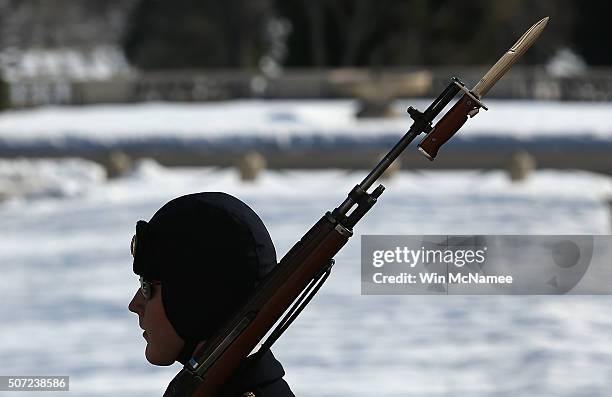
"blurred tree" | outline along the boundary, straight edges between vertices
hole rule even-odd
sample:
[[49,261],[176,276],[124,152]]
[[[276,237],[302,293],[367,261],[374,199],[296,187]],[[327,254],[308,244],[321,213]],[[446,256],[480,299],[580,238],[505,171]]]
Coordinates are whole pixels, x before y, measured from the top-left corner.
[[433,2],[431,29],[439,34],[439,45],[443,50],[433,52],[428,58],[431,64],[487,64],[497,58],[503,50],[511,46],[526,29],[543,17],[550,16],[550,22],[537,44],[525,54],[520,63],[524,64],[543,63],[561,48],[567,47],[572,38],[572,31],[574,23],[574,2],[570,0],[540,0],[536,2],[527,0],[505,0],[501,2],[494,2],[483,0],[471,1],[468,8],[465,4],[446,0],[438,0]]
[[412,43],[404,42],[399,52],[390,50],[397,50],[397,43],[391,43],[392,39],[402,35],[405,31],[418,31],[427,2],[426,0],[409,1],[389,0],[370,1],[366,0],[306,0],[288,1],[276,0],[276,7],[281,15],[289,20],[292,26],[288,44],[289,51],[286,64],[292,66],[347,66],[377,64],[394,64],[397,58],[403,58],[406,52],[411,53],[418,47],[418,39]]
[[10,107],[10,103],[9,88],[8,84],[4,79],[0,73],[0,111],[4,110]]
[[85,1],[77,0],[0,0],[0,48],[13,47],[21,48],[60,47],[88,48],[103,44],[112,45],[118,41],[125,23],[125,15],[134,5],[136,0],[89,0]]
[[133,9],[123,41],[123,45],[127,56],[132,64],[145,69],[221,67],[256,67],[265,49],[265,28],[271,12],[270,0],[226,0],[221,2],[212,0],[141,0]]
[[[474,0],[463,2],[448,0],[254,0],[250,1],[228,0],[221,2],[210,0],[141,0],[133,11],[124,40],[124,45],[129,61],[142,68],[256,67],[266,51],[266,29],[275,17],[288,21],[291,26],[287,39],[285,65],[297,67],[382,66],[480,64],[489,64],[515,41],[520,34],[541,17],[550,16],[551,22],[537,45],[525,55],[522,63],[543,63],[561,48],[574,46],[574,32],[578,15],[585,15],[580,25],[585,37],[591,37],[593,29],[603,29],[604,23],[595,28],[585,21],[596,13],[601,20],[612,6],[580,6],[576,0],[506,0],[502,1]],[[594,42],[584,38],[587,48]],[[611,62],[604,57],[602,61]]]
[[612,31],[609,25],[612,12],[612,3],[601,1],[581,1],[579,6],[576,7],[579,21],[576,28],[576,49],[585,59],[588,64],[597,65],[608,65],[612,64],[612,52],[607,46],[612,40]]
[[574,1],[568,0],[541,0],[537,2],[525,0],[506,0],[499,2],[480,0],[461,2],[445,0],[298,0],[289,2],[276,0],[276,7],[281,15],[291,22],[292,30],[288,40],[289,52],[286,63],[290,66],[345,66],[475,64],[487,63],[499,56],[499,52],[513,44],[519,34],[540,18],[549,15],[552,21],[536,50],[528,52],[526,62],[542,62],[570,39],[573,22]]

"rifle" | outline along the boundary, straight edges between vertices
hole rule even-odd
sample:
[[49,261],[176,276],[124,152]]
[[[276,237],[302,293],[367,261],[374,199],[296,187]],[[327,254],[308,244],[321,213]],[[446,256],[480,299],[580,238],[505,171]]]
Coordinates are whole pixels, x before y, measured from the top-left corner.
[[[468,90],[458,78],[453,78],[449,84],[424,112],[409,106],[408,111],[413,123],[409,130],[362,181],[352,189],[347,198],[334,210],[325,214],[289,251],[274,269],[258,286],[249,301],[242,306],[221,329],[206,342],[169,384],[163,397],[194,396],[202,397],[215,395],[247,356],[281,317],[286,312],[284,316],[260,348],[259,352],[265,352],[290,325],[318,291],[329,275],[334,262],[333,258],[351,237],[353,228],[374,205],[385,189],[383,185],[379,185],[371,192],[367,192],[387,169],[419,134],[427,134],[417,147],[428,159],[433,160],[441,147],[462,127],[468,118],[476,115],[480,108],[487,109],[480,100],[512,65],[536,41],[549,19],[545,18],[535,24],[501,57],[472,90]],[[434,120],[460,91],[464,94],[433,128]]]

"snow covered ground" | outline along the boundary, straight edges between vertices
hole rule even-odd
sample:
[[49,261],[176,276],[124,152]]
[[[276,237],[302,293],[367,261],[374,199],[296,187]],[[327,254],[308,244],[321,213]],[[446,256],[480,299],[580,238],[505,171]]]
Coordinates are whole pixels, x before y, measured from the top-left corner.
[[127,75],[132,71],[122,51],[117,47],[110,45],[100,45],[85,49],[83,48],[78,49],[69,47],[49,48],[29,48],[25,49],[9,48],[0,52],[0,70],[6,79],[13,82],[41,79],[68,81],[95,80],[103,80]]
[[[610,212],[603,200],[612,194],[611,178],[583,172],[538,171],[525,183],[512,184],[502,172],[457,172],[403,172],[385,183],[387,190],[337,258],[336,269],[321,292],[278,343],[274,351],[287,370],[287,379],[298,396],[526,396],[608,396],[612,387],[612,298],[605,296],[360,296],[359,234],[610,234]],[[12,183],[14,196],[0,204],[0,375],[70,375],[71,396],[159,395],[180,367],[160,368],[147,364],[143,355],[144,343],[135,317],[126,307],[137,287],[137,277],[132,273],[129,244],[136,220],[149,218],[158,207],[175,196],[196,191],[226,191],[243,199],[263,217],[281,255],[327,210],[335,207],[365,174],[333,170],[317,172],[268,172],[253,184],[241,183],[235,171],[208,168],[166,169],[149,162],[140,163],[132,175],[106,182],[95,165],[77,161],[41,162],[0,162],[0,184]],[[40,168],[46,169],[45,183],[35,182]]]
[[[411,105],[423,110],[431,103],[424,100],[397,101],[394,106],[402,117],[382,120],[355,119],[356,103],[348,100],[328,101],[257,101],[253,100],[197,104],[157,103],[77,107],[53,107],[0,113],[0,150],[53,149],[89,150],[115,148],[186,148],[243,150],[247,148],[317,149],[390,147],[409,127],[412,121],[405,116],[407,107]],[[510,148],[516,146],[560,150],[567,149],[580,150],[612,148],[612,103],[572,103],[489,100],[488,105],[492,111],[481,113],[467,124],[447,148],[452,149],[468,145],[472,149],[480,145]]]

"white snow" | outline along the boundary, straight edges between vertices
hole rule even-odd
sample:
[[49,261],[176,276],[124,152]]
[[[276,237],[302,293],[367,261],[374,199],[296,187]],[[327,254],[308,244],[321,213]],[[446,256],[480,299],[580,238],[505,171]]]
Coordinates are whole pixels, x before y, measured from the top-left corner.
[[16,82],[32,79],[47,79],[52,80],[56,79],[77,81],[86,80],[103,80],[126,75],[132,71],[120,48],[110,45],[101,45],[88,48],[72,48],[68,47],[48,48],[34,48],[22,49],[9,47],[0,52],[0,70],[6,79]]
[[[463,171],[404,173],[384,183],[388,188],[338,257],[334,272],[321,292],[273,349],[287,371],[286,378],[298,396],[530,396],[607,396],[612,385],[612,319],[608,296],[360,296],[359,234],[610,234],[610,213],[605,201],[612,193],[611,178],[584,172],[537,171],[524,183],[512,184],[502,172]],[[281,256],[322,214],[342,201],[351,187],[361,180],[365,173],[334,170],[315,172],[267,172],[254,183],[242,183],[235,171],[210,168],[167,169],[148,161],[140,163],[135,171],[124,178],[108,181],[98,175],[95,165],[73,160],[0,162],[0,175],[20,175],[25,179],[39,179],[36,169],[47,171],[48,187],[41,192],[60,190],[66,181],[79,181],[79,194],[22,194],[0,204],[0,375],[70,375],[71,396],[160,395],[179,367],[160,368],[147,365],[143,355],[144,343],[135,317],[126,307],[137,287],[137,277],[132,273],[129,244],[136,220],[147,219],[166,201],[179,195],[201,190],[229,192],[243,199],[263,217]]]
[[559,48],[546,65],[546,70],[550,75],[561,78],[577,76],[586,74],[588,70],[588,66],[584,59],[569,48]]
[[[407,116],[391,119],[377,120],[369,119],[359,120],[355,118],[356,103],[348,100],[326,101],[268,101],[252,100],[194,104],[154,103],[73,107],[51,107],[0,113],[0,147],[76,147],[133,145],[137,146],[153,142],[162,145],[182,145],[186,147],[197,145],[242,149],[259,145],[272,144],[285,148],[318,147],[334,147],[347,144],[367,146],[383,141],[387,147],[389,141],[402,135],[412,123]],[[574,149],[578,143],[592,143],[610,145],[612,141],[612,103],[572,103],[489,100],[490,112],[481,111],[479,115],[470,120],[454,140],[459,141],[493,138],[507,143],[508,139],[523,142],[550,140],[561,143],[568,142]],[[422,110],[431,102],[424,100],[398,101],[395,106],[401,113],[411,104]]]
[[36,160],[19,159],[15,160],[0,160],[0,198],[34,197],[39,196],[56,196],[61,197],[81,194],[91,186],[101,183],[106,179],[106,171],[97,164],[79,159],[70,159],[59,161],[42,159]]

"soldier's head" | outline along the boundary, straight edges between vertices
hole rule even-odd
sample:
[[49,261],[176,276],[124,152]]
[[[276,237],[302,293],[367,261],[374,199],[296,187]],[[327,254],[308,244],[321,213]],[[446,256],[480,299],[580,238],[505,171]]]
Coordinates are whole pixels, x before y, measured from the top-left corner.
[[149,362],[159,365],[170,365],[177,359],[185,364],[198,343],[207,339],[247,300],[258,284],[276,264],[276,254],[269,234],[260,218],[246,204],[234,197],[223,193],[198,193],[179,197],[169,202],[157,211],[149,222],[139,221],[136,226],[136,234],[132,240],[133,270],[140,277],[141,285],[129,305],[129,310],[138,314],[140,325],[147,343],[145,354]]

